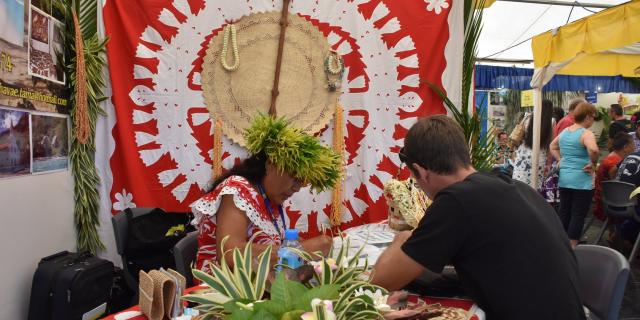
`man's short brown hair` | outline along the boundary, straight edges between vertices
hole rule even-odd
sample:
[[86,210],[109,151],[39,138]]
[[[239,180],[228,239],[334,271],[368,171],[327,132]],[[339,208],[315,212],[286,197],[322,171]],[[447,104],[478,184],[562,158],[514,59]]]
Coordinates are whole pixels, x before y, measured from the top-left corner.
[[574,118],[576,123],[580,123],[584,121],[585,120],[587,116],[591,116],[595,117],[597,112],[596,107],[591,104],[587,102],[583,102],[579,104],[578,104],[573,113],[574,114]]
[[471,166],[470,156],[468,146],[461,127],[452,119],[444,115],[436,115],[420,119],[411,128],[405,138],[401,158],[411,168],[411,163],[416,163],[426,169],[439,174],[450,174],[461,168],[467,168]]
[[576,107],[581,103],[585,102],[587,101],[581,98],[575,98],[571,100],[569,104],[569,110],[570,112],[575,110]]

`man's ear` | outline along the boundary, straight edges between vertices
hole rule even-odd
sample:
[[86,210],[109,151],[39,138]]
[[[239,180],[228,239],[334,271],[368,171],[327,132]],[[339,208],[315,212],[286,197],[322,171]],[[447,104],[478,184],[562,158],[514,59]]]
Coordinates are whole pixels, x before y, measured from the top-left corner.
[[416,163],[412,163],[411,165],[414,175],[416,175],[416,180],[427,179],[428,173],[428,172],[425,168],[420,165]]

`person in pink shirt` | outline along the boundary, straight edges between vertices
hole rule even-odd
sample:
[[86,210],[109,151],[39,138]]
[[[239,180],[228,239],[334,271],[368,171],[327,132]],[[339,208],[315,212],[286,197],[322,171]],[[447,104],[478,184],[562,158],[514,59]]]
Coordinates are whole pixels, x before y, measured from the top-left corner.
[[568,114],[559,121],[556,125],[553,130],[554,135],[554,138],[558,136],[562,131],[568,127],[569,127],[575,123],[574,119],[573,112],[577,105],[582,102],[586,102],[584,99],[580,98],[575,98],[570,101]]

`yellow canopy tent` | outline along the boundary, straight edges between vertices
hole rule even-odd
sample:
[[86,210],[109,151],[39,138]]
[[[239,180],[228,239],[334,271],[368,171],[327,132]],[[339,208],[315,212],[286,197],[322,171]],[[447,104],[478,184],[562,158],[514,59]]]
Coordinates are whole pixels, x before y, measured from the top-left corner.
[[[540,146],[541,89],[555,74],[572,75],[611,76],[621,75],[628,77],[640,77],[640,0],[635,0],[599,12],[590,16],[561,27],[536,36],[532,40],[532,46],[535,70],[531,83],[534,93],[533,159],[532,176],[537,177],[538,166],[537,162]],[[537,179],[532,179],[532,187],[537,187]]]

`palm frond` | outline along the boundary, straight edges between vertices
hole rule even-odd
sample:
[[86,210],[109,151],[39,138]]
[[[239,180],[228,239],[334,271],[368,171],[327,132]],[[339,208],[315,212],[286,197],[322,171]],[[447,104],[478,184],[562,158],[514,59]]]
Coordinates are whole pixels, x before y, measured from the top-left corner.
[[[105,65],[106,39],[99,39],[95,31],[91,34],[83,33],[83,42],[84,48],[82,54],[85,60],[85,71],[87,78],[87,104],[89,124],[89,137],[86,143],[80,143],[76,138],[76,132],[77,128],[73,127],[72,131],[70,155],[71,168],[74,179],[74,196],[75,200],[74,215],[78,250],[96,252],[104,247],[96,230],[100,224],[98,215],[100,197],[97,188],[101,182],[95,166],[94,156],[95,152],[95,128],[98,116],[105,114],[98,104],[105,99],[103,92],[106,84],[102,71]],[[61,14],[66,22],[65,27],[60,30],[60,35],[64,42],[65,55],[59,54],[57,58],[60,64],[63,65],[70,93],[70,113],[73,124],[78,115],[76,110],[75,95],[77,80],[75,34],[72,13],[78,10],[79,3],[74,1],[52,1],[51,3],[55,11]],[[93,21],[97,21],[97,5],[95,1],[83,0],[86,15],[82,19],[87,26]],[[88,8],[92,6],[96,7],[92,14]],[[66,62],[64,56],[68,57]]]
[[98,1],[94,0],[79,0],[79,22],[83,38],[87,38],[91,37],[97,33],[97,19]]

